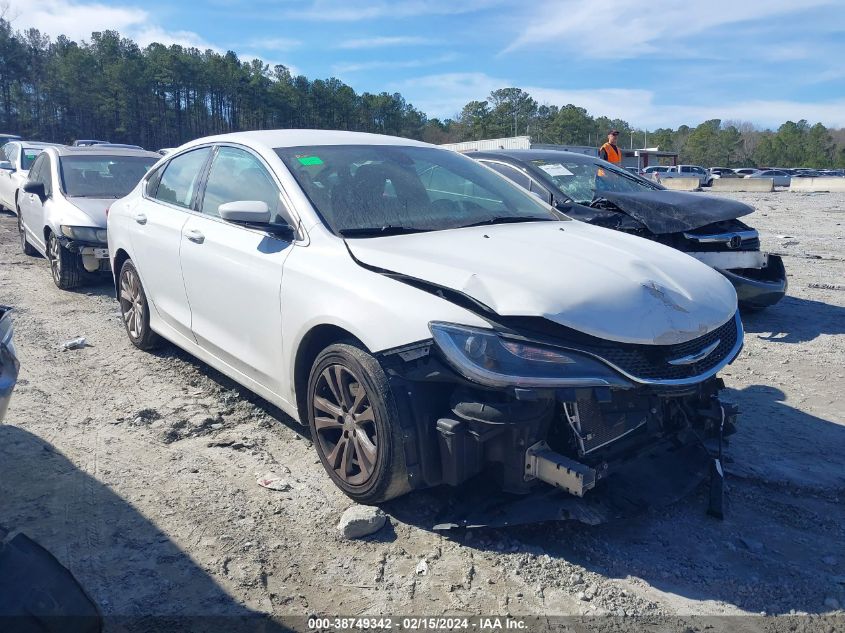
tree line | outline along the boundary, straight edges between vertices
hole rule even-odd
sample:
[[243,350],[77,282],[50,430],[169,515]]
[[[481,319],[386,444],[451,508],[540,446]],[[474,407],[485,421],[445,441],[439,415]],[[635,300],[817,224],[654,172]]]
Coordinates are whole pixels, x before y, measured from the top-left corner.
[[440,143],[528,134],[534,142],[599,146],[610,128],[620,129],[622,146],[653,147],[679,152],[681,161],[712,166],[770,166],[845,167],[845,129],[829,129],[819,123],[811,126],[807,121],[786,122],[776,130],[760,130],[751,123],[711,120],[694,127],[636,129],[623,120],[591,115],[582,107],[540,104],[525,91],[514,87],[495,90],[485,100],[468,102],[452,119],[430,118],[410,104],[398,93],[360,93],[336,78],[310,80],[281,65],[271,67],[258,60],[243,61],[233,52],[222,53],[154,43],[144,48],[112,31],[93,33],[89,42],[77,43],[62,35],[54,40],[34,29],[19,32],[0,14],[0,131],[17,133],[31,139],[58,142],[89,138],[136,144],[152,149],[175,146],[197,137],[247,129],[296,128],[342,129],[396,135]]
[[421,138],[426,121],[425,115],[407,103],[399,93],[359,94],[336,78],[311,81],[303,76],[293,76],[285,66],[270,67],[257,60],[242,62],[233,51],[225,54],[174,45],[152,44],[144,48],[112,31],[93,33],[90,42],[77,43],[63,36],[53,40],[34,29],[16,33],[7,20],[0,18],[0,131],[17,133],[34,140],[62,142],[89,138],[136,144],[152,149],[175,146],[201,136],[248,129],[299,128],[345,129]]

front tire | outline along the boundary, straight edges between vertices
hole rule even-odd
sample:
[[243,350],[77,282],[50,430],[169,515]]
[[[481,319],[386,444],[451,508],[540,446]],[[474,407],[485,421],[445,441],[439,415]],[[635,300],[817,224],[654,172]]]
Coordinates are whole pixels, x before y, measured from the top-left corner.
[[38,255],[38,253],[34,247],[28,242],[22,222],[20,212],[18,209],[17,221],[22,251],[25,255],[30,256]]
[[70,251],[62,246],[55,233],[50,232],[47,242],[47,253],[53,279],[57,287],[63,290],[68,290],[79,286],[82,282],[82,268],[79,255]]
[[385,374],[377,360],[366,351],[353,344],[333,344],[317,355],[310,374],[308,386],[308,420],[314,445],[322,464],[332,480],[345,494],[357,502],[367,504],[380,503],[403,494],[410,489],[406,468],[397,408]]
[[118,284],[120,309],[126,332],[132,344],[142,350],[148,351],[156,347],[160,341],[160,337],[151,329],[149,307],[145,293],[137,270],[131,260],[126,260],[121,267]]

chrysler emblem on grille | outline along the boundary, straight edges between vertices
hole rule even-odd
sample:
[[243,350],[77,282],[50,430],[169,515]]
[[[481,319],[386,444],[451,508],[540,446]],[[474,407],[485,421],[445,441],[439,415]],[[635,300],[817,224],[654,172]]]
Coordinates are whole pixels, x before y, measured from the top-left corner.
[[691,365],[704,359],[712,353],[719,345],[721,341],[719,339],[701,350],[695,353],[675,359],[669,360],[668,364],[675,366]]

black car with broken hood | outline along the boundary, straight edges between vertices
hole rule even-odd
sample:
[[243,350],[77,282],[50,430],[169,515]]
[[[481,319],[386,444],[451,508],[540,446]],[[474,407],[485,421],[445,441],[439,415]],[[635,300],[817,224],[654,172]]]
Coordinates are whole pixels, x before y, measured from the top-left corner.
[[733,283],[741,306],[749,308],[763,308],[775,304],[785,295],[787,283],[783,260],[778,256],[761,252],[758,232],[739,219],[754,212],[754,208],[739,201],[691,193],[672,191],[593,156],[557,150],[538,150],[471,151],[467,155],[498,172],[541,198],[574,219],[644,237],[681,250],[718,270]]

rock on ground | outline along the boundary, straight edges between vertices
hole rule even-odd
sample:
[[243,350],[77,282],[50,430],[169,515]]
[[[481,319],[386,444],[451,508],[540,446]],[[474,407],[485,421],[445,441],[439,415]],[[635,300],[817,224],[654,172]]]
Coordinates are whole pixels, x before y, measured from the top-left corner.
[[376,507],[360,505],[353,505],[344,512],[338,525],[338,529],[343,537],[347,539],[358,539],[372,534],[380,530],[386,523],[386,516],[382,510]]

